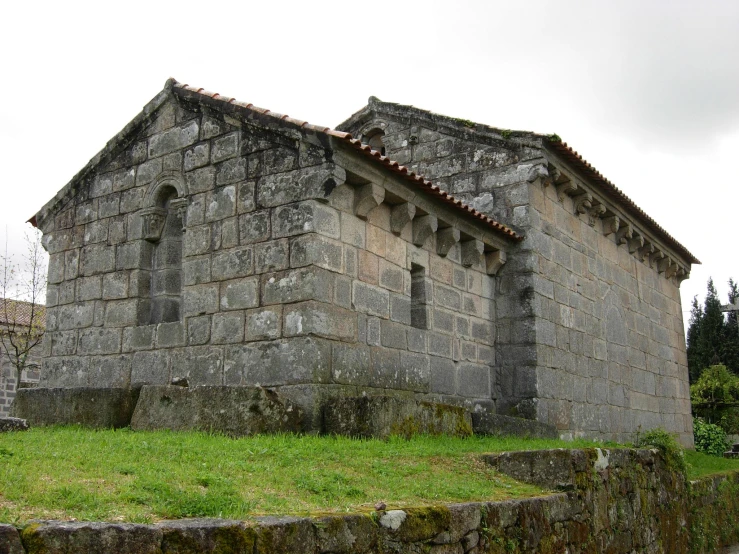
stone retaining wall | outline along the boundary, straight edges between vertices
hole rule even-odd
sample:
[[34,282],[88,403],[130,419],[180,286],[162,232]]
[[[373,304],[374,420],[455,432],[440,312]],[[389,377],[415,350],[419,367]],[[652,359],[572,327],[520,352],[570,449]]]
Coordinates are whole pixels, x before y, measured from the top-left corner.
[[715,552],[720,548],[739,542],[739,529],[735,523],[739,514],[739,474],[709,477],[688,484],[680,474],[669,469],[657,451],[588,449],[520,452],[486,456],[486,461],[505,473],[563,491],[538,498],[497,502],[480,502],[316,518],[268,517],[245,522],[218,520],[186,520],[147,525],[108,523],[34,522],[21,529],[0,524],[0,553],[9,554],[115,552],[119,554],[204,552],[265,554],[270,553],[411,553],[426,552],[435,554],[522,553],[692,553]]

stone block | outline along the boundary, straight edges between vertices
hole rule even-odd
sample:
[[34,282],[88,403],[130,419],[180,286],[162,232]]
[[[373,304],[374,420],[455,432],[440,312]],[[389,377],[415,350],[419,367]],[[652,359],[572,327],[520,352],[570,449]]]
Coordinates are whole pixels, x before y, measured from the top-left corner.
[[340,213],[341,223],[341,240],[358,248],[363,249],[365,248],[366,235],[366,223],[352,214],[344,212]]
[[123,327],[134,326],[146,322],[149,314],[145,309],[145,305],[142,305],[138,299],[128,299],[124,300],[111,300],[105,304],[105,316],[104,323],[106,327]]
[[434,332],[427,334],[428,340],[428,354],[450,358],[452,357],[452,339],[450,336]]
[[[256,207],[255,194],[255,182],[251,181],[238,183],[237,188],[238,197],[237,204],[237,213],[242,214],[254,211]],[[268,214],[268,211],[264,212]]]
[[185,325],[181,322],[158,323],[156,331],[157,339],[156,338],[158,348],[166,348],[180,346],[184,346],[187,344],[185,334]]
[[123,346],[122,351],[127,352],[141,350],[151,350],[154,346],[154,341],[156,330],[156,325],[146,325],[144,326],[137,326],[124,329],[123,336]]
[[198,317],[192,317],[187,319],[187,325],[188,345],[202,345],[210,342],[211,316],[200,316]]
[[197,168],[205,166],[209,163],[210,153],[210,145],[207,141],[203,143],[197,144],[190,148],[184,151],[184,156],[183,167],[185,171],[190,171]]
[[264,241],[270,238],[271,232],[270,210],[263,210],[244,214],[239,216],[239,235],[241,244],[250,244]]
[[281,337],[282,327],[282,306],[273,306],[268,308],[261,308],[245,311],[245,341],[271,340]]
[[287,337],[294,336],[311,335],[347,341],[356,341],[357,333],[357,325],[356,314],[352,311],[329,304],[313,301],[309,301],[284,306],[283,334]]
[[457,395],[470,398],[491,398],[491,371],[490,367],[482,365],[465,362],[460,362],[458,366]]
[[404,288],[404,271],[399,267],[384,260],[380,260],[379,265],[379,284],[384,288],[386,288],[395,292],[403,292]]
[[287,239],[282,239],[262,243],[254,245],[255,271],[258,274],[267,272],[283,270],[289,268],[289,244]]
[[362,345],[356,345],[341,343],[335,343],[332,349],[332,378],[333,382],[343,384],[365,386],[369,385],[370,361],[369,347]]
[[224,186],[208,192],[207,196],[205,212],[205,220],[208,222],[218,221],[236,215],[236,188],[233,184],[228,186]]
[[343,251],[341,243],[313,234],[308,234],[291,240],[291,244],[290,267],[303,267],[307,265],[314,265],[338,272],[342,272],[342,266]]
[[432,356],[430,359],[430,367],[429,386],[430,392],[435,393],[453,395],[457,393],[457,367],[455,363],[449,359]]
[[375,285],[379,285],[379,262],[380,258],[374,254],[365,250],[358,250],[358,268],[357,273],[358,277],[361,281]]
[[[365,438],[385,438],[392,435],[408,437],[418,434],[468,436],[472,435],[472,424],[470,414],[460,407],[386,396],[348,397],[335,399],[324,406],[324,433]],[[433,535],[424,538],[431,538],[439,532],[435,531]]]
[[76,354],[78,332],[74,330],[69,331],[63,331],[55,333],[47,332],[44,340],[47,340],[46,336],[48,336],[48,340],[50,341],[51,355],[56,356],[68,356]]
[[428,392],[430,385],[430,360],[427,355],[402,351],[400,353],[400,364],[401,372],[399,373],[400,381],[400,388],[407,390],[412,390],[418,392]]
[[211,229],[209,225],[201,225],[203,226],[189,227],[184,236],[183,245],[183,253],[185,257],[195,256],[201,254],[207,254],[211,249]]
[[185,180],[190,194],[201,193],[210,190],[215,186],[216,176],[216,171],[214,166],[209,166],[191,171],[185,172]]
[[387,347],[406,350],[407,348],[406,331],[406,326],[402,324],[397,323],[387,320],[381,320],[381,345]]
[[[0,417],[0,434],[3,433],[23,431],[30,429],[28,422],[24,419],[12,417]],[[0,545],[5,545],[12,544],[11,538],[8,533],[7,526],[3,524],[0,524]],[[23,554],[25,552],[21,547],[20,553]],[[20,545],[20,541],[18,541],[18,545]]]
[[212,259],[211,274],[213,280],[222,280],[243,277],[253,274],[254,270],[253,250],[251,246],[241,247],[214,253]]
[[119,428],[128,426],[137,400],[139,391],[135,389],[106,387],[102,388],[77,387],[73,388],[31,388],[18,390],[14,402],[14,412],[16,416],[27,420],[32,427],[51,425],[66,425],[79,424],[86,427],[101,428]]
[[186,259],[183,263],[182,268],[182,285],[192,285],[210,282],[211,280],[211,261],[210,256],[199,257]]
[[262,305],[283,304],[307,300],[319,300],[327,302],[331,302],[333,295],[335,274],[323,269],[315,267],[306,267],[262,277]]
[[172,350],[171,358],[171,374],[172,382],[186,380],[190,387],[209,385],[221,385],[223,380],[223,350],[219,347],[198,346]]
[[240,311],[236,312],[222,313],[213,314],[212,319],[211,344],[240,343],[244,341],[244,313]]
[[136,269],[151,269],[151,264],[153,247],[150,243],[139,240],[137,241],[121,244],[116,247],[116,267],[119,270]]
[[261,553],[294,552],[314,552],[316,547],[316,539],[312,521],[308,518],[288,517],[261,517],[256,519],[259,525],[257,529],[257,536],[255,552]]
[[82,301],[98,299],[102,297],[102,276],[92,276],[90,277],[83,277],[76,280],[76,300],[81,302]]
[[109,222],[108,220],[103,220],[101,221],[94,221],[85,225],[83,240],[84,244],[90,244],[103,242],[107,242],[108,238]]
[[312,384],[330,382],[331,345],[328,341],[312,337],[298,337],[226,347],[224,384],[228,385],[273,386],[308,383]]
[[[181,520],[166,521],[156,524],[163,534],[161,554],[179,554],[184,552],[199,553],[212,553],[224,551],[233,553],[254,551],[255,531],[243,522],[219,519],[189,519]],[[226,401],[230,405],[229,398],[223,398],[220,394],[218,398]],[[218,427],[218,418],[210,422]],[[192,407],[195,402],[189,402],[187,407]],[[258,409],[262,407],[257,403],[254,407]],[[218,432],[226,432],[224,428]]]
[[122,355],[106,356],[92,358],[90,363],[89,386],[94,387],[128,388],[130,384],[132,362],[131,355],[126,354]]
[[389,292],[384,289],[365,283],[356,280],[353,284],[353,300],[354,306],[357,311],[384,318],[389,318]]
[[149,138],[149,147],[148,154],[150,158],[155,158],[189,146],[197,141],[199,136],[199,126],[197,120],[193,120],[181,126],[170,129],[154,135]]
[[221,163],[216,166],[216,185],[222,185],[234,183],[245,180],[247,176],[246,165],[246,158],[232,158]]
[[145,351],[135,352],[132,357],[131,382],[131,387],[138,387],[144,384],[170,384],[169,350],[158,350],[156,351]]
[[114,354],[121,352],[121,338],[122,334],[121,329],[93,328],[89,329],[80,330],[78,344],[78,355]]
[[81,251],[80,264],[80,272],[83,276],[87,276],[102,273],[107,273],[112,272],[115,268],[115,247],[101,244],[94,244],[83,247]]
[[312,199],[326,199],[336,185],[332,175],[332,168],[311,167],[294,171],[266,175],[260,179],[257,188],[257,202],[260,207],[274,207],[296,202]]
[[212,141],[211,160],[212,163],[216,163],[237,156],[239,149],[239,132],[233,132],[215,139]]
[[340,238],[340,226],[339,213],[331,207],[310,200],[302,202],[276,207],[272,214],[272,229],[274,237],[284,237],[304,234],[313,232],[336,239]]
[[408,346],[408,350],[413,352],[426,353],[426,345],[427,339],[425,330],[409,327],[406,331]]
[[552,425],[547,424],[532,420],[512,417],[485,411],[485,412],[472,412],[472,423],[475,434],[484,435],[507,435],[521,437],[541,438],[554,439],[559,438],[559,434],[556,428]]
[[236,310],[255,307],[259,304],[259,282],[257,277],[240,279],[223,282],[220,285],[220,306],[222,310]]
[[219,283],[201,285],[185,287],[183,291],[183,312],[185,316],[194,316],[217,312],[219,309]]
[[124,272],[115,272],[115,273],[104,274],[102,281],[102,298],[106,300],[121,299],[128,297],[128,286],[129,288],[128,274]]

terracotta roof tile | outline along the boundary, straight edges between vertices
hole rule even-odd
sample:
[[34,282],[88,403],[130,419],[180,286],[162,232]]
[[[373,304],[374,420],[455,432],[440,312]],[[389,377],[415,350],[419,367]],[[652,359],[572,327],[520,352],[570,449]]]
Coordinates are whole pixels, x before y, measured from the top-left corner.
[[0,325],[15,324],[25,326],[30,326],[32,317],[35,319],[37,324],[44,328],[46,317],[46,309],[44,305],[37,304],[34,311],[32,303],[8,299],[0,299]]

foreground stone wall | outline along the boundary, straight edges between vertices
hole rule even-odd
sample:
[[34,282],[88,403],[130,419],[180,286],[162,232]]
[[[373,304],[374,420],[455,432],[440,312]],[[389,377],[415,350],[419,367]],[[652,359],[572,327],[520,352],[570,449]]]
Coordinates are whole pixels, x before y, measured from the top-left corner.
[[654,450],[592,450],[582,451],[562,450],[512,453],[488,457],[488,462],[513,476],[565,491],[538,498],[499,502],[480,502],[315,518],[256,518],[248,522],[213,520],[186,520],[147,525],[108,523],[34,522],[18,530],[10,525],[0,525],[0,544],[11,554],[117,552],[121,554],[133,553],[238,552],[265,554],[292,552],[317,554],[405,552],[456,553],[633,553],[710,553],[739,541],[739,533],[734,522],[739,515],[736,494],[739,481],[736,474],[704,479],[687,485],[682,476],[669,469]]

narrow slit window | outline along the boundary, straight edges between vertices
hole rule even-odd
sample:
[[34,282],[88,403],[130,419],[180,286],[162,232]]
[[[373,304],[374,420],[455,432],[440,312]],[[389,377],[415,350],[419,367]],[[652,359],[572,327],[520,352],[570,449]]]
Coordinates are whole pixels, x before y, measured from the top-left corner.
[[430,317],[428,304],[431,296],[431,282],[426,276],[425,267],[416,264],[412,264],[411,271],[411,326],[421,329],[428,329],[430,325]]

